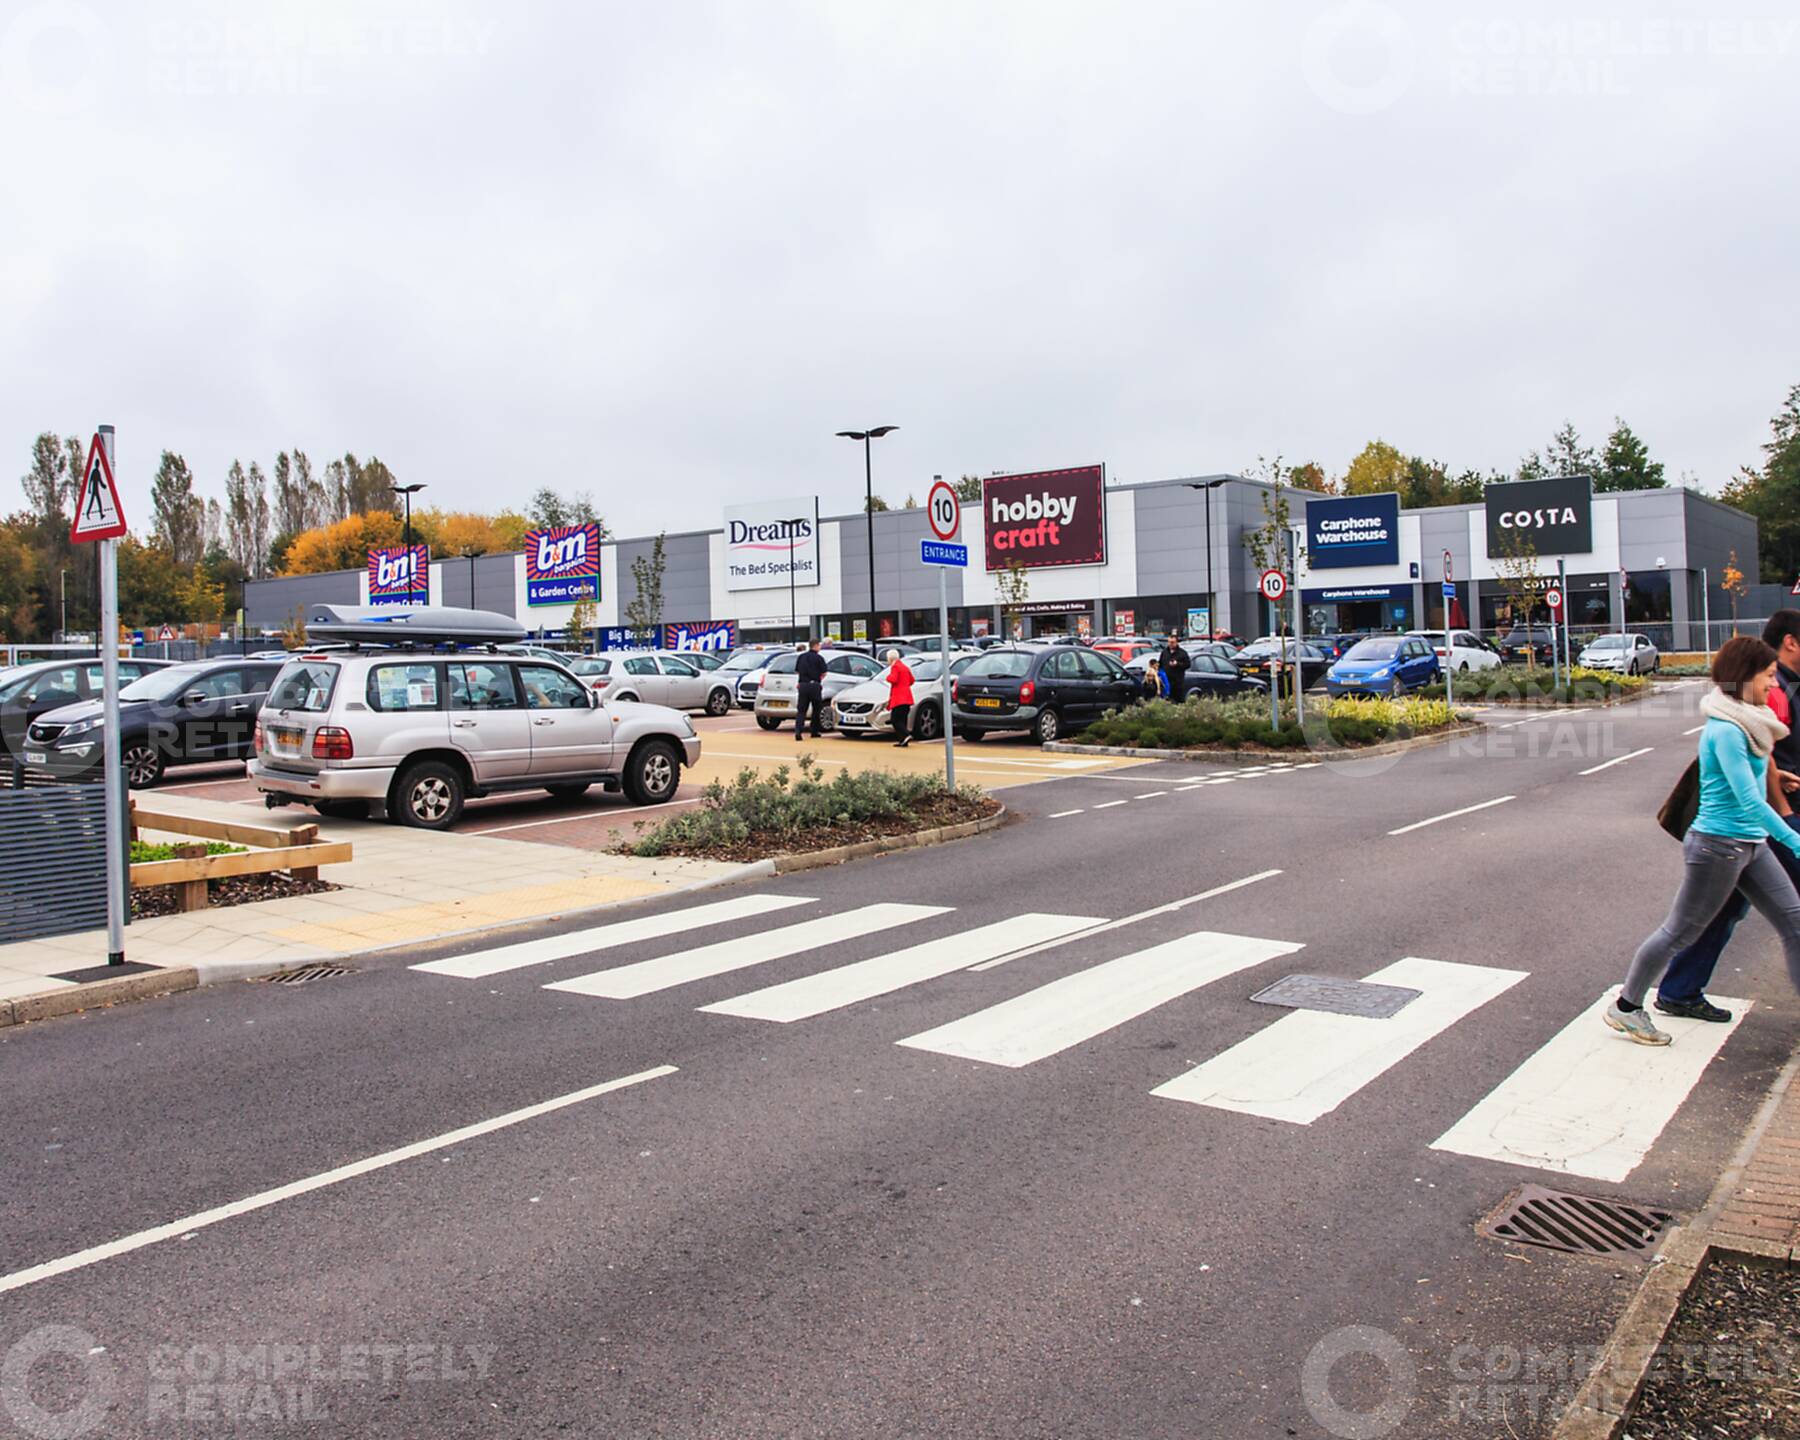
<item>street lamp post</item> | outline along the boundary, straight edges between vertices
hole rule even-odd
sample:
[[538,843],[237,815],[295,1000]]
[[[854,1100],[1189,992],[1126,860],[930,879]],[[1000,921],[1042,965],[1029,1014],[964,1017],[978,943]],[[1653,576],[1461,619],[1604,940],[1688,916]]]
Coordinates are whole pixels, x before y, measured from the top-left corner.
[[[424,482],[416,482],[409,485],[394,485],[389,487],[394,493],[404,498],[403,546],[410,565],[412,551],[412,534],[410,520],[410,504],[412,495],[426,487]],[[427,594],[429,594],[428,581],[427,577]]]
[[891,425],[882,425],[863,431],[848,430],[835,433],[839,436],[863,443],[865,448],[865,507],[868,550],[869,578],[870,639],[873,640],[876,626],[875,569],[875,558],[873,536],[873,509],[871,441],[891,433],[899,427]]
[[1191,482],[1187,488],[1203,491],[1205,505],[1207,568],[1207,619],[1208,633],[1205,639],[1210,642],[1217,630],[1216,605],[1213,574],[1213,545],[1210,512],[1211,491],[1228,482],[1228,476],[1204,482]]
[[789,548],[790,610],[790,630],[797,630],[796,576],[795,571],[795,543],[798,527],[805,522],[803,517],[785,519],[784,524],[788,531]]

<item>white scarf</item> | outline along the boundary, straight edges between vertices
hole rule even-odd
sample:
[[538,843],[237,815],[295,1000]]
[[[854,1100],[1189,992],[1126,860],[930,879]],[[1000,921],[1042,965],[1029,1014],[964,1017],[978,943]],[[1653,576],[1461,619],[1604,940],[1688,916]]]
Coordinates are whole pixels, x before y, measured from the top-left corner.
[[1702,698],[1700,709],[1702,714],[1734,725],[1744,732],[1752,750],[1758,757],[1768,759],[1776,743],[1789,735],[1789,729],[1765,706],[1753,706],[1726,694],[1715,687]]

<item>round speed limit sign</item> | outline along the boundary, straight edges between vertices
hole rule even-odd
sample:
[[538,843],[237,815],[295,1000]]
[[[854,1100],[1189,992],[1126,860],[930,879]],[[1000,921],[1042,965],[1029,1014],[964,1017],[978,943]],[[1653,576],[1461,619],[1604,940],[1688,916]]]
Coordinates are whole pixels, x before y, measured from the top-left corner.
[[934,534],[939,540],[947,542],[954,541],[960,529],[961,505],[955,491],[949,483],[940,480],[934,483],[929,493],[927,506],[929,522]]
[[1269,601],[1278,601],[1286,594],[1287,582],[1283,572],[1272,569],[1263,572],[1260,581],[1260,592]]
[[1553,612],[1560,612],[1563,604],[1563,593],[1558,587],[1549,587],[1545,593],[1546,606]]

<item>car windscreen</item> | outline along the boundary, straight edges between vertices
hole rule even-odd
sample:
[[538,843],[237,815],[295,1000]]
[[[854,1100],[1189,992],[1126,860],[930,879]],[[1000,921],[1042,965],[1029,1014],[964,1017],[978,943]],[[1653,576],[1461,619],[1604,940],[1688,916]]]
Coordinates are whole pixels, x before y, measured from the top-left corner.
[[920,656],[907,658],[906,663],[916,681],[933,681],[940,678],[942,671],[942,659],[935,656]]
[[962,673],[964,677],[972,679],[987,678],[1024,678],[1030,671],[1033,655],[1026,652],[994,651],[977,658]]
[[1364,640],[1353,646],[1343,658],[1348,661],[1387,661],[1396,657],[1400,649],[1400,642],[1392,639]]
[[766,668],[769,675],[795,673],[798,656],[792,652],[777,654],[768,659]]
[[1621,637],[1616,635],[1605,635],[1596,638],[1590,642],[1587,648],[1594,650],[1611,650],[1621,648]]
[[319,714],[328,709],[340,671],[338,664],[315,661],[289,662],[279,675],[265,703],[271,710],[294,710]]
[[724,661],[720,667],[723,671],[743,672],[762,668],[767,658],[764,652],[741,651],[734,654]]
[[190,687],[205,671],[205,667],[197,665],[177,665],[147,674],[120,688],[120,699],[127,701],[158,701],[172,698]]

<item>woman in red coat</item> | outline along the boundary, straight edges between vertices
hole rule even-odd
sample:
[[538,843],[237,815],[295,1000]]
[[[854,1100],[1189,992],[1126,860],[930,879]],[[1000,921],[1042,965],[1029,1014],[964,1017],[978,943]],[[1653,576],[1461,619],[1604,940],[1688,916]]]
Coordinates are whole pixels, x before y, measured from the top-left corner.
[[897,650],[889,650],[884,657],[889,666],[885,676],[890,688],[889,708],[892,726],[898,738],[895,743],[898,748],[905,748],[910,742],[910,715],[913,703],[913,674],[905,664]]

